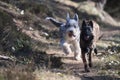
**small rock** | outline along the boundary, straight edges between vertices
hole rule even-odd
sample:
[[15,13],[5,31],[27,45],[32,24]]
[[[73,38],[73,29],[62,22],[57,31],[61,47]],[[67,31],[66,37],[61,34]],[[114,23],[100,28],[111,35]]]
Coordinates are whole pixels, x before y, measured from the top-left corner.
[[104,57],[102,57],[101,59],[103,62],[104,58]]
[[119,64],[120,62],[119,61],[115,61]]
[[109,63],[109,65],[112,65],[112,63]]
[[100,56],[104,53],[97,53],[97,56]]
[[15,51],[15,47],[12,46],[12,50]]
[[114,65],[119,65],[116,63],[114,63]]
[[23,15],[24,15],[24,10],[21,10],[20,14]]
[[29,30],[35,30],[31,27],[29,27]]
[[45,32],[43,32],[42,35],[47,36],[45,37],[49,36],[49,34]]
[[114,62],[115,61],[111,61],[112,65]]

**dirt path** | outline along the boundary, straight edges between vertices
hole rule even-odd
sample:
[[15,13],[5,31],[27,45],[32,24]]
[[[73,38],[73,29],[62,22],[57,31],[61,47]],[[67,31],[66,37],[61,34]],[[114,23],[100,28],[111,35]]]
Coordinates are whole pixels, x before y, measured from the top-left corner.
[[[64,56],[64,52],[63,54],[62,50],[53,51],[51,50],[46,51],[49,53],[47,54],[52,54],[56,53],[58,55],[62,57],[62,61],[64,64],[65,68],[65,72],[70,73],[76,76],[82,77],[83,79],[88,77],[88,78],[96,75],[97,73],[97,72],[96,68],[92,67],[94,68],[91,68],[89,73],[85,73],[84,70],[84,68],[82,60],[78,61],[77,61],[72,57],[75,55],[71,54],[70,54],[66,56]],[[97,66],[96,65],[95,63],[96,63],[101,60],[97,59],[99,58],[95,56],[93,56],[93,65],[94,63],[95,65],[93,66]],[[86,80],[90,80],[91,79],[84,79]]]
[[93,60],[93,66],[90,70],[90,72],[86,73],[85,71],[84,73],[84,68],[82,60],[78,61],[74,60],[73,55],[74,54],[71,54],[67,56],[63,56],[64,53],[63,53],[61,49],[54,51],[50,50],[46,51],[50,54],[57,54],[57,55],[62,57],[62,61],[64,64],[64,68],[65,66],[64,72],[63,70],[59,71],[60,73],[65,74],[71,74],[75,76],[80,78],[80,80],[120,80],[119,78],[116,78],[108,76],[103,74],[103,76],[102,76],[98,74],[101,69],[99,68],[101,67],[97,67],[102,64],[101,62],[101,58],[97,56],[92,56]]

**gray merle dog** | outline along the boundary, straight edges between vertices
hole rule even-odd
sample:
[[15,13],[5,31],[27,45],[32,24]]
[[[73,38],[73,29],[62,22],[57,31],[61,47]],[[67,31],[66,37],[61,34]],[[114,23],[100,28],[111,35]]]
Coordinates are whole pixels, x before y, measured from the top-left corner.
[[[84,65],[85,71],[88,72],[89,72],[88,66],[89,64],[89,67],[92,67],[92,61],[91,54],[93,49],[94,51],[97,55],[96,42],[99,40],[100,36],[100,32],[99,25],[94,21],[84,20],[81,27],[80,43],[82,54],[82,58]],[[88,55],[88,64],[87,66],[86,56],[86,52]]]
[[[66,23],[60,22],[55,19],[51,17],[47,17],[46,19],[51,21],[54,25],[59,26],[60,38],[60,44],[63,50],[66,54],[66,55],[71,53],[74,52],[74,56],[76,60],[80,60],[81,58],[80,59],[81,55],[81,50],[79,42],[80,40],[80,30],[79,23],[79,19],[77,14],[76,13],[72,19],[71,19],[68,13],[67,14]],[[71,45],[73,47],[73,51],[72,52]]]

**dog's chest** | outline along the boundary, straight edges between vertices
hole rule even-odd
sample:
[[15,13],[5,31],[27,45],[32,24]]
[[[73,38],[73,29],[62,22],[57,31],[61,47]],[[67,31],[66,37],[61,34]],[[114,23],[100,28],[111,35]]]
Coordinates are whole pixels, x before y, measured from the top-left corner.
[[81,48],[89,48],[87,47],[92,48],[93,40],[91,41],[85,41],[81,39],[80,40],[80,44]]

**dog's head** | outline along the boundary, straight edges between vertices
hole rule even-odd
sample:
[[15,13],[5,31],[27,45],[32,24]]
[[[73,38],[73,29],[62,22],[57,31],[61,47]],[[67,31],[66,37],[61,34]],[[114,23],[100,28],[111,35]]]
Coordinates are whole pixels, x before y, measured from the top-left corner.
[[83,20],[81,28],[81,36],[84,41],[89,41],[93,40],[94,36],[93,35],[93,22],[88,20]]
[[[63,33],[64,34],[66,34],[63,36],[69,40],[72,40],[79,39],[80,33],[80,29],[78,23],[79,25],[79,19],[77,14],[75,14],[73,18],[70,18],[69,13],[67,13],[66,23],[60,22],[55,19],[51,17],[48,17],[45,19],[49,20],[55,25],[59,27],[60,27],[61,32],[60,30],[62,36]],[[62,29],[61,30],[61,28],[62,28]]]
[[79,19],[77,14],[75,14],[73,18],[70,18],[69,14],[67,14],[66,22],[65,26],[66,32],[66,37],[70,39],[71,40],[73,40],[79,37],[80,33],[79,24]]

